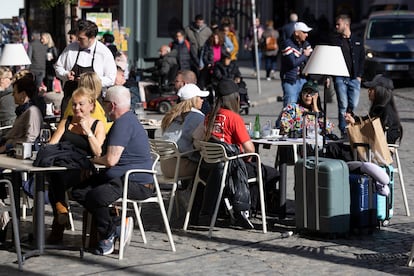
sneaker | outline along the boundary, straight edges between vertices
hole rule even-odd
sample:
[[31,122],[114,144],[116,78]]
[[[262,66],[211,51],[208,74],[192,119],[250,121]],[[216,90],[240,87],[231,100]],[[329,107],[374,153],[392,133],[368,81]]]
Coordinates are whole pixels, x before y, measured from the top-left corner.
[[241,226],[246,229],[254,229],[254,226],[249,219],[249,211],[241,211],[236,213],[237,214],[237,218],[236,223],[240,226]]
[[[128,246],[130,244],[132,236],[132,234],[134,226],[134,222],[132,217],[128,217],[126,218],[125,231],[125,237],[124,246]],[[121,227],[120,225],[116,227],[116,233],[119,238],[121,235]]]
[[271,78],[269,77],[266,78],[267,81],[271,81]]
[[98,246],[94,251],[93,253],[96,255],[107,255],[111,254],[114,250],[114,246],[117,236],[116,232],[113,233],[106,239],[98,241]]

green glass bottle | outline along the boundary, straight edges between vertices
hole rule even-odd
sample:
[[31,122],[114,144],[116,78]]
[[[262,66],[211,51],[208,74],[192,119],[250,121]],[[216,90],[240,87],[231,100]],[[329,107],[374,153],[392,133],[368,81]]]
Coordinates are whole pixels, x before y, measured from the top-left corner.
[[260,118],[259,114],[257,114],[256,117],[253,129],[253,138],[258,139],[259,139],[261,135],[260,134],[261,131]]

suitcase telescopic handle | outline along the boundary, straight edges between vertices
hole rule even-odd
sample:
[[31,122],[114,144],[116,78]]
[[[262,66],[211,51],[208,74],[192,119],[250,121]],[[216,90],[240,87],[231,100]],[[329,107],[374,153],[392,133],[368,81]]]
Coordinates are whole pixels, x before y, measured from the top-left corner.
[[303,112],[303,127],[302,131],[303,143],[303,174],[304,208],[304,226],[307,227],[307,201],[306,194],[307,196],[306,181],[306,177],[307,149],[306,145],[307,145],[306,139],[307,129],[306,124],[308,116],[311,115],[315,116],[315,157],[314,172],[315,194],[315,212],[316,216],[315,220],[316,226],[316,230],[320,229],[319,213],[319,209],[318,178],[318,161],[319,163],[318,156],[318,122],[317,118],[319,113],[317,112]]

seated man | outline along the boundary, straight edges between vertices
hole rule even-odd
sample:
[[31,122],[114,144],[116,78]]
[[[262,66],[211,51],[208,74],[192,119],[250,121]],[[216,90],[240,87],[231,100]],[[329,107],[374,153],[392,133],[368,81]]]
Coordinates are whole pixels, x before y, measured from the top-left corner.
[[[123,177],[128,169],[152,169],[152,162],[149,144],[146,132],[135,116],[130,110],[130,93],[128,89],[122,86],[114,86],[108,89],[104,101],[104,108],[106,113],[114,122],[107,137],[104,148],[105,155],[93,158],[93,163],[105,165],[107,169],[101,170],[99,174],[93,176],[73,189],[72,194],[74,199],[81,203],[93,216],[96,222],[98,232],[101,238],[94,253],[98,255],[107,255],[112,253],[114,249],[114,242],[120,235],[120,222],[110,215],[110,209],[108,206],[121,197],[123,189]],[[151,175],[147,174],[135,174],[130,176],[130,180],[128,192],[128,197],[132,199],[145,199],[151,196],[153,192],[153,180]],[[132,218],[128,218],[126,240],[130,238],[133,226]]]

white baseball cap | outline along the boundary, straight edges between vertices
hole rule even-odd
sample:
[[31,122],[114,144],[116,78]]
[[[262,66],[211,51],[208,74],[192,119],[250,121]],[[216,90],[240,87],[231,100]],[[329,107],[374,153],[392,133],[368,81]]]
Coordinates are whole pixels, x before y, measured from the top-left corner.
[[193,84],[189,83],[191,84],[187,84],[180,88],[177,94],[181,99],[182,100],[187,100],[197,96],[202,97],[206,97],[209,95],[209,91],[202,91],[197,85]]
[[301,31],[306,33],[312,30],[312,28],[308,27],[305,23],[301,22],[297,22],[296,24],[295,22],[294,29],[296,31]]

